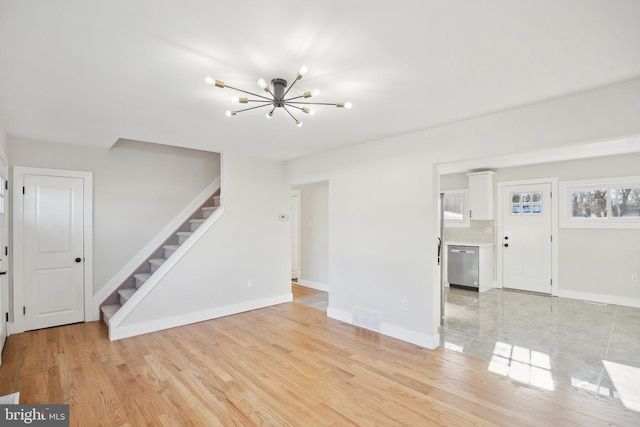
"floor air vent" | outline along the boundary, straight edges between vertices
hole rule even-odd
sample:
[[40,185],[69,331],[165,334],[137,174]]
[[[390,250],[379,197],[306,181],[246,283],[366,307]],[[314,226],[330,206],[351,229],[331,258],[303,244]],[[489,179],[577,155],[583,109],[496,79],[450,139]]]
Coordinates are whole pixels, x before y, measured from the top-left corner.
[[375,331],[380,331],[381,312],[379,312],[368,310],[361,307],[355,307],[353,314],[353,325]]

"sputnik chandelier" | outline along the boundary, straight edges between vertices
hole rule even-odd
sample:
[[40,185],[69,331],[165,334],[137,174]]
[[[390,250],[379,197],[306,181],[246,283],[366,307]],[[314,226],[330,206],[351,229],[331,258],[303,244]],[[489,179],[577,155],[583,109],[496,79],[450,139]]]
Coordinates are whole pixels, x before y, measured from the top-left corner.
[[320,95],[318,90],[304,92],[302,95],[285,98],[294,85],[308,72],[307,66],[302,65],[298,71],[293,83],[287,88],[288,82],[281,78],[272,78],[270,86],[263,78],[257,81],[258,86],[271,96],[265,96],[233,87],[226,84],[209,76],[205,77],[205,81],[208,85],[217,87],[222,89],[227,88],[259,98],[260,99],[250,99],[246,97],[233,97],[232,102],[241,104],[260,103],[259,105],[238,110],[228,110],[226,114],[228,118],[237,115],[238,113],[265,107],[272,107],[265,115],[269,119],[273,117],[276,108],[283,108],[292,118],[298,127],[302,126],[302,122],[293,115],[289,108],[300,110],[302,113],[313,115],[315,111],[306,105],[326,105],[349,109],[353,106],[350,102],[342,102],[332,103],[303,101],[305,100]]

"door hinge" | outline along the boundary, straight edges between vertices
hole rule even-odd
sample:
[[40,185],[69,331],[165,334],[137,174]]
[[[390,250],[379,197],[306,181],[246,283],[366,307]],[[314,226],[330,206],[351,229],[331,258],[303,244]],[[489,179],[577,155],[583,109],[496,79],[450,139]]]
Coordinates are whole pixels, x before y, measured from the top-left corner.
[[8,190],[8,181],[5,180],[5,190]]
[[7,311],[5,314],[5,318],[8,323],[9,320],[9,314]]
[[23,185],[22,192],[23,196],[25,193],[25,188]]
[[552,194],[554,193],[550,192],[550,198],[552,198]]
[[23,306],[23,315],[26,315],[26,306]]
[[550,285],[552,286],[553,285],[552,280],[551,278],[550,280]]
[[551,234],[550,239],[551,243],[553,241],[553,237]]

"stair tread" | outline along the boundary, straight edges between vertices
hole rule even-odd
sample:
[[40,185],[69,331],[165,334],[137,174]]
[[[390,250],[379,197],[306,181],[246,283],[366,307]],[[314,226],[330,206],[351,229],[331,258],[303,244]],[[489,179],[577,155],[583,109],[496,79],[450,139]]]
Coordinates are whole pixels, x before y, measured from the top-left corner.
[[111,304],[113,305],[109,305],[103,306],[102,305],[101,310],[104,316],[105,321],[108,322],[109,319],[121,308],[121,304]]
[[190,223],[201,223],[205,221],[205,219],[197,218],[195,219],[189,219]]
[[189,236],[194,232],[188,231],[180,231],[176,233],[177,235],[182,236]]
[[126,289],[122,289],[118,290],[118,294],[126,299],[128,299],[135,293],[137,289],[133,288],[124,288]]
[[139,273],[134,275],[134,278],[140,281],[145,281],[152,275],[149,273]]
[[149,263],[160,266],[161,265],[167,260],[163,258],[161,259],[152,259],[148,260]]
[[205,211],[214,211],[219,207],[217,206],[206,206],[208,207],[203,207],[202,210]]
[[172,250],[176,250],[180,245],[164,245],[163,248],[166,249]]

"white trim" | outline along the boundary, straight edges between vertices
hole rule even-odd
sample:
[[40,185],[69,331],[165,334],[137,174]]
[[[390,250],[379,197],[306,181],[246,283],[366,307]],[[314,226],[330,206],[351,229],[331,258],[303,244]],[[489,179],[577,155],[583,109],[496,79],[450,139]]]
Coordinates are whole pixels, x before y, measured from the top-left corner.
[[[12,192],[13,197],[21,194],[25,175],[43,175],[78,178],[83,179],[83,197],[84,201],[83,210],[84,256],[85,260],[84,271],[84,321],[96,320],[92,314],[91,309],[93,290],[93,172],[14,166]],[[24,271],[21,267],[24,259],[24,230],[23,226],[24,212],[23,203],[17,203],[14,198],[12,202],[13,212],[13,287],[13,324],[12,333],[24,332],[25,328],[23,316],[15,314],[23,311],[19,308],[24,306]]]
[[[439,346],[440,338],[438,334],[431,336],[411,330],[386,323],[381,323],[379,333],[383,335],[387,336],[406,342],[430,349],[434,349]],[[327,307],[327,317],[349,324],[353,324],[353,314],[343,310]]]
[[224,215],[224,206],[219,206],[216,211],[203,222],[184,243],[179,246],[172,256],[167,259],[158,269],[131,297],[109,320],[109,325],[110,335],[120,328],[120,325],[128,316],[144,299],[190,249],[211,227],[217,221]]
[[324,284],[319,283],[306,280],[302,279],[299,279],[297,283],[301,286],[307,287],[313,289],[326,292],[329,292],[329,286]]
[[209,185],[180,212],[137,254],[112,277],[93,297],[93,312],[94,320],[100,319],[100,305],[143,263],[179,228],[200,206],[220,188],[220,176]]
[[611,295],[595,293],[567,290],[560,290],[559,297],[586,301],[624,306],[640,308],[640,298],[634,298]]
[[[551,245],[552,258],[551,273],[552,277],[551,296],[557,296],[560,288],[559,275],[559,239],[558,212],[559,207],[558,186],[558,180],[555,176],[550,178],[545,178],[509,181],[498,182],[496,196],[497,202],[496,225],[496,236],[501,236],[503,232],[503,206],[502,195],[504,187],[516,185],[545,184],[550,184],[552,193],[551,202],[551,231],[553,238]],[[503,288],[503,273],[503,251],[502,242],[496,240],[496,288]]]
[[109,340],[116,340],[176,327],[204,321],[276,305],[291,302],[293,298],[291,293],[287,293],[279,296],[244,302],[193,313],[188,313],[133,325],[121,326],[117,328],[109,328]]
[[[292,189],[291,192],[291,198],[297,198],[297,219],[296,217],[298,228],[297,233],[298,237],[297,256],[298,266],[297,275],[299,280],[302,276],[302,212],[302,189]],[[294,218],[291,218],[292,223]]]

